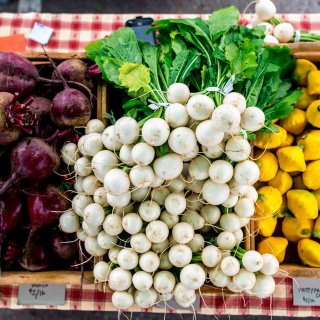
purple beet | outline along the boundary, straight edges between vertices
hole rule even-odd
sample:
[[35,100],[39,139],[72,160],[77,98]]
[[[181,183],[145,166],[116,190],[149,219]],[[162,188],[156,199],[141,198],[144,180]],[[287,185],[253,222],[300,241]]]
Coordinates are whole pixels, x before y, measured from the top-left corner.
[[33,190],[28,193],[27,205],[28,209],[28,213],[31,225],[32,230],[36,230],[41,227],[43,227],[59,220],[60,215],[69,208],[69,202],[66,198],[61,192],[58,188],[52,185],[47,185],[46,188],[38,190]]
[[39,76],[38,72],[36,68],[30,61],[18,54],[10,52],[0,52],[0,92],[18,93],[24,96],[29,95],[34,89]]
[[56,232],[51,238],[51,244],[52,250],[56,255],[62,259],[66,260],[70,259],[74,257],[79,254],[78,242],[74,241],[75,236],[72,237],[70,234],[66,234],[61,232]]
[[[34,190],[28,194],[27,205],[31,228],[28,238],[26,248],[27,254],[27,260],[29,259],[31,247],[30,247],[36,232],[39,228],[44,227],[53,223],[59,220],[60,215],[69,207],[69,203],[65,196],[61,194],[60,190],[56,187],[52,185],[47,185],[45,189],[38,190]],[[27,261],[27,264],[31,263]]]
[[39,97],[37,96],[33,98],[33,102],[29,105],[29,110],[34,114],[35,114],[38,121],[40,123],[46,122],[49,118],[50,120],[50,111],[51,101],[48,99],[44,97]]
[[30,138],[28,137],[19,142],[13,149],[10,156],[11,162],[11,174],[9,178],[0,189],[0,196],[2,196],[5,191],[11,187],[21,182],[38,181],[49,177],[59,168],[60,160],[58,154],[44,141],[38,138]]
[[0,246],[3,241],[5,236],[16,227],[23,217],[22,205],[21,198],[21,193],[19,189],[11,188],[1,196],[0,201]]
[[10,93],[6,92],[0,92],[0,145],[8,145],[12,143],[18,139],[20,132],[20,130],[16,127],[14,127],[8,128],[7,123],[6,107],[13,101],[14,97],[14,95]]
[[3,250],[3,255],[2,260],[4,269],[9,269],[12,265],[13,263],[17,261],[22,254],[22,250],[21,245],[19,245],[16,241],[12,240],[11,240],[6,243],[5,244]]
[[93,89],[93,83],[91,78],[90,77],[88,72],[86,63],[84,61],[77,59],[69,59],[64,61],[57,66],[57,70],[54,71],[52,75],[52,79],[56,80],[60,79],[60,77],[57,71],[58,70],[63,78],[67,81],[75,81],[80,83],[84,85],[90,89]]
[[38,271],[43,270],[47,268],[52,264],[51,262],[49,253],[47,249],[44,244],[44,239],[41,239],[38,235],[34,235],[31,240],[29,244],[28,249],[21,257],[18,261],[21,266],[22,267],[30,271]]
[[56,125],[60,127],[73,126],[85,126],[90,119],[91,115],[91,104],[88,98],[83,93],[76,89],[66,88],[57,94],[54,98],[52,102],[51,109],[51,116],[52,120]]

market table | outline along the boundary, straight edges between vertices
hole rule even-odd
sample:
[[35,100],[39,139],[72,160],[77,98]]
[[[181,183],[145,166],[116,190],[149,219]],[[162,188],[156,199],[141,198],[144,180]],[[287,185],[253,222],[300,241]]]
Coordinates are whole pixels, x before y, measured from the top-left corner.
[[[133,18],[138,15],[86,14],[48,14],[34,13],[22,14],[0,13],[0,36],[8,36],[14,34],[23,34],[28,35],[35,22],[39,22],[54,29],[53,35],[49,43],[46,47],[49,52],[72,52],[83,51],[85,45],[91,41],[104,37],[123,25],[126,20]],[[276,278],[277,286],[272,299],[261,300],[256,298],[234,294],[215,293],[210,295],[204,294],[200,309],[197,313],[205,314],[256,315],[315,317],[320,317],[320,307],[298,307],[293,305],[292,292],[292,278],[283,276]],[[18,305],[17,297],[18,285],[2,285],[0,289],[0,308],[10,308],[14,309],[33,308],[71,310],[95,310],[108,311],[115,310],[110,301],[111,294],[98,291],[93,285],[84,285],[82,289],[75,285],[66,285],[66,303],[61,306],[26,306]],[[292,23],[296,29],[320,33],[320,14],[305,15],[293,14],[279,16]],[[26,40],[26,52],[42,51],[41,46],[32,40]],[[195,15],[160,15],[143,14],[154,19],[159,19],[171,17],[194,17]],[[143,310],[134,307],[132,311],[164,312],[164,309],[155,308]],[[165,310],[169,312],[178,312],[173,310]],[[199,17],[206,18],[206,14]],[[245,15],[244,19],[249,18]]]

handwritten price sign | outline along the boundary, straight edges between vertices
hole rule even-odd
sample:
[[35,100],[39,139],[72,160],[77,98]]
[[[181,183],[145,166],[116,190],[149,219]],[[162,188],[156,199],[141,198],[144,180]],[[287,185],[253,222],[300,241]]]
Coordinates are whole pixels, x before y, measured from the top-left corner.
[[295,278],[293,282],[293,304],[299,306],[320,306],[320,279],[310,278]]
[[27,284],[19,286],[18,295],[18,304],[21,305],[65,305],[65,294],[66,290],[65,285],[55,284]]

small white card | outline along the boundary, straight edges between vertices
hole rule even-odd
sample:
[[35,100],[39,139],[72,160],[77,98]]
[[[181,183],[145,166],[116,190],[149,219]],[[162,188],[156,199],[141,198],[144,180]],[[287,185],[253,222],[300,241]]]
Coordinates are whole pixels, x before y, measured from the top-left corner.
[[37,42],[42,45],[46,45],[49,41],[54,31],[53,29],[37,22],[36,21],[28,37],[30,39]]
[[65,303],[66,288],[65,285],[57,284],[25,284],[23,285],[19,285],[18,294],[18,305],[64,305]]
[[297,277],[299,278],[294,278],[293,283],[293,305],[300,306],[320,306],[320,279],[316,278],[303,278]]

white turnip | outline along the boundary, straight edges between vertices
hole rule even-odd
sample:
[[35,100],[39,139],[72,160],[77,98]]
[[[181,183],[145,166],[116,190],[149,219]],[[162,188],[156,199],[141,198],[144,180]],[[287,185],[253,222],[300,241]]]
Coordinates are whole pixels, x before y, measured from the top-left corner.
[[186,209],[186,199],[183,193],[182,192],[180,193],[172,193],[167,196],[164,203],[165,208],[170,214],[175,215],[179,215],[183,213]]
[[276,12],[276,7],[272,1],[268,0],[259,0],[256,2],[255,9],[256,14],[260,20],[265,21],[269,20],[275,16]]
[[258,181],[259,180],[260,172],[258,165],[254,162],[250,160],[245,160],[236,164],[235,168],[234,169],[234,179],[235,179],[237,183],[245,185],[252,185]]
[[117,291],[117,290],[122,291],[129,289],[132,283],[132,276],[131,272],[120,267],[116,267],[118,268],[113,269],[110,274],[109,277],[109,285],[110,289]]
[[120,267],[125,270],[131,270],[135,268],[138,264],[138,254],[133,250],[129,248],[125,248],[121,250],[120,250],[117,257],[117,260]]
[[135,273],[134,273],[132,277],[132,282],[135,288],[140,291],[147,291],[152,287],[153,283],[153,277],[148,273],[144,271],[139,271]]
[[233,167],[228,161],[224,160],[215,160],[210,166],[208,172],[211,179],[214,183],[223,184],[224,184],[230,181],[232,177],[234,172]]
[[171,131],[168,141],[169,146],[172,151],[179,154],[187,154],[195,149],[197,142],[195,134],[192,130],[186,127],[180,127]]
[[190,176],[193,180],[206,180],[209,176],[209,168],[211,163],[210,162],[205,156],[198,156],[191,161],[188,167],[188,171]]
[[145,142],[152,146],[159,146],[163,144],[168,140],[170,132],[170,129],[168,123],[164,120],[160,118],[153,118],[148,120],[147,120],[143,126],[142,131],[142,137]]
[[219,205],[226,201],[228,199],[230,192],[229,186],[226,184],[218,184],[209,179],[205,182],[203,186],[202,195],[205,201],[212,205]]
[[147,225],[146,230],[146,235],[149,240],[154,243],[158,243],[162,242],[166,239],[168,238],[169,233],[169,229],[165,223],[159,220],[155,220],[157,221],[152,221]]
[[114,127],[114,131],[116,139],[122,144],[124,144],[129,145],[134,143],[138,140],[140,133],[139,125],[138,124],[136,120],[130,117],[122,117],[116,121]]
[[214,127],[219,131],[221,131],[227,133],[231,133],[240,126],[240,119],[241,121],[240,113],[238,109],[238,108],[231,104],[222,104],[215,109],[212,114],[212,119]]
[[201,94],[196,94],[190,98],[187,104],[187,110],[190,117],[196,120],[204,120],[209,119],[214,109],[215,105],[213,100],[209,97],[205,95]]
[[186,244],[190,242],[193,239],[194,235],[194,230],[190,224],[185,222],[180,222],[176,224],[175,224],[173,228],[172,229],[172,235],[174,240],[179,244]]
[[186,245],[182,244],[176,244],[169,249],[169,259],[170,261],[175,267],[182,268],[190,264],[190,263],[192,259],[192,252],[190,248]]
[[172,103],[166,108],[164,117],[166,122],[168,123],[171,128],[183,127],[187,125],[189,120],[189,116],[187,110],[185,106],[179,103]]
[[248,159],[250,155],[251,151],[251,147],[249,141],[241,137],[237,136],[234,137],[229,139],[226,144],[225,146],[225,150],[226,154],[230,160],[238,162],[241,161]]
[[156,175],[157,176],[164,180],[171,180],[179,176],[181,173],[183,169],[183,162],[180,156],[176,154],[172,153],[169,153],[156,159],[153,164],[153,168]]
[[115,133],[115,127],[116,126],[112,125],[110,126],[109,126],[103,131],[102,136],[102,141],[106,149],[113,151],[119,151],[122,145],[117,139]]
[[120,169],[116,168],[109,171],[108,171],[104,178],[104,187],[107,193],[112,195],[115,196],[119,196],[128,192],[130,185],[130,180],[128,174],[124,171]]
[[212,120],[205,120],[198,125],[195,132],[196,136],[197,139],[200,144],[205,147],[213,147],[221,143],[224,136],[224,132],[217,130],[214,125]]
[[155,152],[154,148],[150,145],[144,142],[140,142],[135,145],[132,150],[132,159],[136,164],[141,165],[146,165],[150,164],[153,160],[155,156]]
[[167,90],[167,99],[169,103],[177,103],[184,104],[189,100],[190,92],[188,86],[182,83],[174,83],[170,85]]
[[253,106],[246,108],[246,110],[242,113],[241,117],[241,121],[240,124],[243,129],[249,131],[256,131],[260,130],[263,126],[265,122],[265,117],[264,113],[261,109],[254,106]]
[[160,216],[161,210],[161,209],[158,203],[154,202],[156,201],[147,200],[140,204],[138,211],[138,212],[140,216],[144,221],[149,222],[156,220]]
[[105,175],[112,169],[117,168],[118,163],[118,159],[117,157],[112,151],[108,150],[102,150],[95,154],[91,160],[91,164],[92,170],[97,179],[101,182],[105,181],[104,180]]
[[160,262],[159,256],[155,253],[151,251],[147,251],[149,252],[142,253],[139,258],[139,265],[142,270],[146,272],[150,272],[150,273],[154,272],[158,269]]

